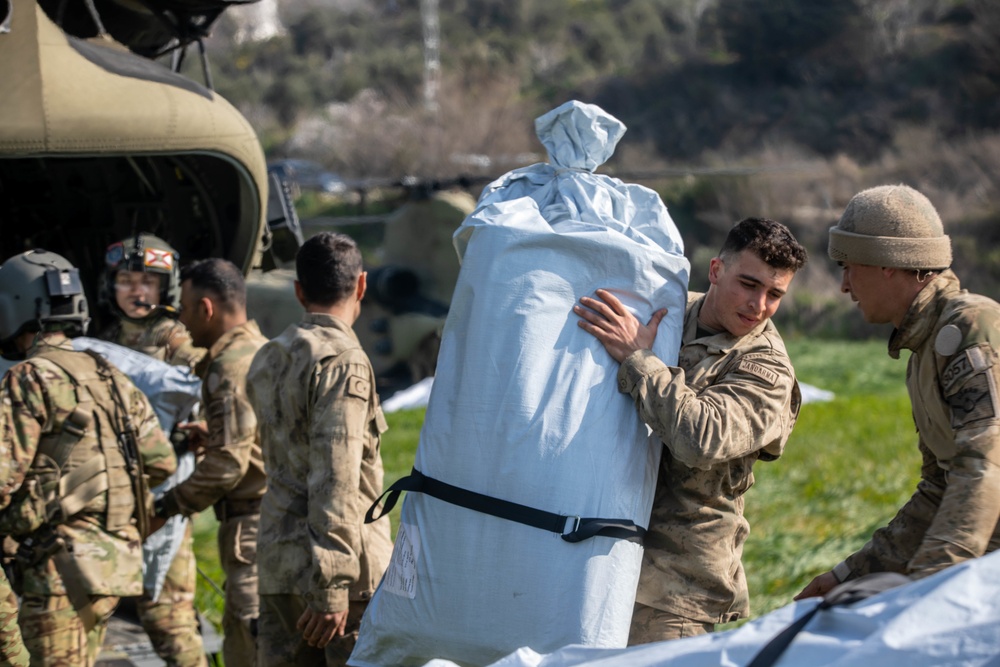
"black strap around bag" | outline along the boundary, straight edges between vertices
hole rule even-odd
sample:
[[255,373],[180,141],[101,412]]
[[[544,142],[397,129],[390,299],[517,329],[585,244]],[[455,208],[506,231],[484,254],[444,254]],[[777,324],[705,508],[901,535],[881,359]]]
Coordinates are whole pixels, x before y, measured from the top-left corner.
[[851,580],[840,584],[829,591],[818,605],[788,626],[766,644],[745,667],[770,667],[775,664],[796,636],[819,611],[841,605],[849,605],[900,585],[910,583],[910,579],[901,574],[886,572],[867,575],[855,580]]
[[[377,520],[392,510],[402,491],[423,493],[452,504],[500,518],[520,523],[559,534],[567,542],[576,543],[595,536],[614,537],[641,544],[645,529],[626,519],[583,518],[576,516],[553,513],[463,489],[429,477],[414,468],[410,475],[399,480],[388,488],[366,513],[365,522],[370,523]],[[386,502],[379,514],[374,516],[384,498]]]

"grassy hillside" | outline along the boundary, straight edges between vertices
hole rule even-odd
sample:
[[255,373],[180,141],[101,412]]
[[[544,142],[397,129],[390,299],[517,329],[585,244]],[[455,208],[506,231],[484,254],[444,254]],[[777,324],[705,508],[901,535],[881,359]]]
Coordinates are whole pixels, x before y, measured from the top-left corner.
[[[784,456],[774,463],[755,466],[757,482],[747,495],[746,511],[752,530],[743,556],[751,592],[753,617],[787,604],[812,576],[830,567],[864,543],[875,528],[889,520],[911,492],[917,480],[919,461],[905,387],[905,360],[890,360],[883,342],[818,342],[802,340],[788,344],[801,381],[835,392],[836,398],[828,403],[805,404]],[[410,472],[424,414],[421,409],[387,415],[390,426],[382,445],[387,485]],[[214,537],[214,520],[208,512],[196,521],[196,542],[200,568],[221,583]],[[203,579],[199,581],[198,604],[216,624],[221,620],[221,599]],[[395,530],[399,509],[390,515]]]
[[[667,204],[693,261],[717,251],[732,223],[746,216],[766,216],[788,224],[814,257],[788,295],[799,307],[778,313],[782,330],[832,338],[855,337],[869,330],[838,295],[836,269],[826,259],[827,232],[856,191],[885,183],[906,183],[927,195],[937,208],[955,245],[955,268],[970,290],[1000,294],[1000,224],[1000,3],[980,0],[481,0],[365,2],[281,0],[285,34],[263,42],[236,42],[223,17],[213,34],[211,49],[217,90],[246,114],[270,157],[306,157],[322,163],[357,185],[350,195],[368,206],[381,195],[371,190],[402,179],[430,188],[461,180],[477,196],[483,184],[516,167],[546,159],[532,120],[570,98],[598,104],[629,128],[601,172],[653,188]],[[430,3],[436,5],[439,68],[425,69],[425,24]],[[188,58],[189,75],[200,81],[199,59]],[[441,74],[436,85],[425,86],[425,71]]]

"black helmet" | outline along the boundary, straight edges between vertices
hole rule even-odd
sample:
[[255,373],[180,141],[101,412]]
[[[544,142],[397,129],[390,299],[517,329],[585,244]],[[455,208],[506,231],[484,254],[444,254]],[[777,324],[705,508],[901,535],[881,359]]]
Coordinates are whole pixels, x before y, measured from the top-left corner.
[[0,265],[0,343],[3,357],[14,361],[24,357],[13,346],[14,338],[28,331],[39,331],[51,324],[67,324],[71,335],[84,334],[90,320],[87,300],[83,290],[78,270],[66,259],[55,253],[36,248],[12,257]]
[[146,272],[162,276],[160,280],[160,305],[167,307],[168,311],[177,312],[180,306],[179,253],[163,239],[151,234],[141,233],[136,236],[127,238],[108,247],[105,255],[106,271],[103,297],[117,316],[135,322],[140,322],[160,315],[161,310],[155,308],[145,317],[138,319],[130,317],[121,310],[115,297],[115,280],[119,271]]

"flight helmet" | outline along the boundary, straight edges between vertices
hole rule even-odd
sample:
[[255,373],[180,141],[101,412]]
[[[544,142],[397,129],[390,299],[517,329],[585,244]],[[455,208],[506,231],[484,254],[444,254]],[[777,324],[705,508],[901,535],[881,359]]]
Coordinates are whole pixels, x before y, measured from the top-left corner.
[[49,329],[62,324],[68,335],[80,335],[85,332],[90,320],[87,300],[83,290],[79,272],[68,260],[58,254],[40,249],[34,249],[9,258],[0,267],[0,355],[9,360],[18,360],[24,357],[14,346],[14,339],[25,332]]
[[[180,306],[179,253],[163,239],[148,233],[140,233],[108,246],[105,257],[106,270],[102,300],[106,299],[116,316],[135,322],[142,322],[159,317],[165,310],[168,315],[176,316]],[[160,279],[159,308],[155,308],[142,318],[131,317],[124,313],[117,302],[115,290],[116,276],[120,270],[156,274]]]

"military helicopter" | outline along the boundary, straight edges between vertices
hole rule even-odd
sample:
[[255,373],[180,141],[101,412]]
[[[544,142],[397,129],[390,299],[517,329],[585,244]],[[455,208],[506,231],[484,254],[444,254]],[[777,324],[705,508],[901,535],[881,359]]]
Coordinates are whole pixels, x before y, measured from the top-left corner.
[[[4,29],[0,36],[0,258],[4,258],[38,246],[64,255],[80,269],[85,285],[97,286],[106,246],[139,230],[162,236],[177,248],[183,258],[225,256],[246,271],[259,264],[266,227],[267,177],[263,152],[252,128],[238,111],[208,87],[179,74],[150,59],[127,50],[104,30],[91,37],[95,24],[82,20],[88,3],[36,2],[29,0],[0,0]],[[94,22],[109,18],[130,27],[140,51],[149,51],[160,24],[155,15],[183,2],[142,2],[150,11],[127,22],[123,3],[97,0]],[[182,36],[211,18],[177,14]],[[201,2],[218,13],[229,2]],[[50,14],[63,15],[64,27],[57,26]]]
[[[100,306],[97,291],[107,245],[141,230],[165,239],[179,251],[182,263],[209,256],[230,258],[248,277],[249,307],[267,335],[274,336],[302,313],[292,294],[290,264],[306,233],[295,212],[290,183],[278,170],[268,172],[261,146],[251,126],[236,109],[211,89],[211,76],[200,40],[227,6],[246,4],[245,0],[94,0],[94,5],[56,0],[0,0],[0,191],[0,261],[29,248],[42,247],[64,255],[80,269],[92,308],[91,332],[103,330],[111,313]],[[419,197],[387,220],[381,270],[358,332],[380,375],[394,378],[381,384],[389,392],[432,373],[436,349],[431,339],[442,324],[458,268],[449,235],[474,205],[469,196],[436,192]],[[205,81],[200,83],[178,73],[186,47],[198,45]],[[174,56],[171,69],[154,59],[171,49]]]

